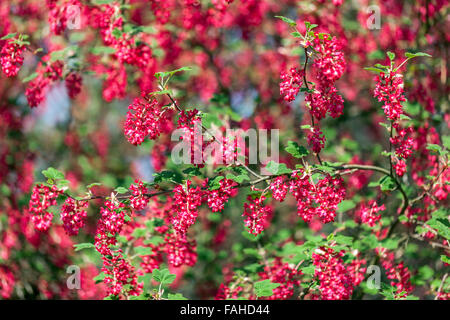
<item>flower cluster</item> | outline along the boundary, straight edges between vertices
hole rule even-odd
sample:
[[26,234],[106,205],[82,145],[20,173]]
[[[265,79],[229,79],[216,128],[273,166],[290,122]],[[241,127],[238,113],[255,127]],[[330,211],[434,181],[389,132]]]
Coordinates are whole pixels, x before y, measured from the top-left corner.
[[288,185],[285,183],[285,179],[284,178],[280,176],[281,177],[277,177],[271,182],[270,187],[271,192],[272,190],[272,197],[277,200],[281,202],[284,201],[285,198],[287,194],[288,189]]
[[47,210],[51,206],[57,205],[56,198],[64,192],[53,185],[49,187],[42,184],[37,184],[33,189],[30,200],[29,205],[29,210],[32,215],[32,221],[34,224],[36,229],[40,231],[47,231],[51,226],[53,217],[53,213]]
[[315,275],[319,281],[320,298],[324,300],[346,300],[350,298],[353,292],[353,279],[342,259],[345,251],[336,252],[330,247],[319,247],[312,255],[313,264],[315,267]]
[[269,206],[263,204],[266,198],[263,194],[259,197],[248,196],[247,201],[244,205],[244,211],[242,215],[245,217],[244,222],[245,226],[249,228],[249,232],[255,236],[261,233],[266,227],[271,214],[272,214],[272,208]]
[[377,248],[376,250],[380,258],[381,263],[383,267],[386,271],[387,278],[391,280],[390,284],[397,288],[397,298],[404,297],[408,294],[414,289],[410,282],[411,275],[408,268],[401,262],[397,264],[395,262],[395,257],[393,252],[389,252],[383,248]]
[[69,97],[73,99],[81,92],[82,82],[82,78],[79,73],[75,72],[71,72],[66,76],[65,80],[65,84],[68,92]]
[[61,208],[61,221],[62,219],[64,229],[68,235],[77,235],[80,229],[84,227],[87,216],[86,208],[88,207],[88,201],[79,201],[72,198],[68,197],[64,203]]
[[400,116],[403,112],[403,106],[400,104],[405,101],[403,85],[403,80],[402,75],[394,72],[387,73],[389,74],[382,73],[376,77],[376,86],[374,92],[374,96],[379,100],[377,101],[383,102],[383,109],[388,119],[392,121],[397,122],[400,118]]
[[28,103],[30,107],[36,107],[44,101],[46,94],[51,86],[51,84],[60,79],[61,79],[64,65],[62,61],[58,60],[50,63],[50,55],[46,55],[43,59],[43,63],[39,66],[37,72],[38,76],[31,81],[30,82],[25,92]]
[[289,102],[295,100],[295,97],[298,95],[299,91],[303,84],[304,71],[302,70],[299,71],[297,68],[292,68],[287,72],[282,72],[280,77],[282,81],[280,84],[280,95],[283,97],[285,101]]
[[147,194],[148,190],[145,186],[143,182],[137,179],[136,178],[135,183],[130,185],[130,190],[132,194],[130,198],[130,203],[132,208],[136,210],[140,210],[144,209],[147,205],[149,201],[145,194]]
[[367,207],[365,204],[361,204],[361,205],[357,213],[357,215],[361,221],[362,222],[372,227],[381,219],[381,215],[376,215],[380,211],[384,211],[385,209],[385,205],[378,206],[376,202],[374,200],[370,200],[367,205]]
[[308,132],[307,140],[309,145],[312,149],[314,153],[318,154],[324,148],[325,144],[325,138],[323,135],[322,131],[316,127],[312,127],[309,133]]
[[236,194],[236,189],[234,188],[237,184],[233,180],[227,179],[222,179],[219,183],[219,189],[215,190],[208,191],[206,196],[207,200],[207,204],[210,209],[214,212],[221,212],[224,208],[224,206],[228,199]]
[[323,178],[316,182],[314,182],[312,177],[307,174],[300,171],[295,171],[292,175],[292,179],[289,183],[289,190],[293,195],[297,201],[297,209],[298,215],[302,217],[304,221],[309,222],[316,215],[324,223],[333,222],[336,215],[337,205],[345,198],[345,189],[343,184],[343,180],[339,176],[333,177],[327,174]]
[[195,241],[188,241],[184,235],[177,235],[172,233],[166,235],[165,242],[167,257],[169,264],[175,267],[178,267],[182,265],[193,266],[195,265],[197,260],[196,245]]
[[273,295],[267,298],[270,300],[285,300],[291,298],[294,293],[294,287],[300,285],[299,277],[302,273],[298,270],[291,266],[287,263],[282,262],[281,258],[276,257],[272,263],[264,267],[264,271],[259,273],[258,274],[261,280],[269,279],[273,283],[278,283],[281,285],[274,289],[273,290]]
[[132,104],[128,108],[127,117],[124,126],[124,134],[129,142],[134,145],[140,145],[145,139],[147,137],[152,140],[156,139],[160,135],[162,123],[166,121],[164,113],[158,105],[157,99],[149,100],[144,102],[137,98],[136,98]]
[[7,77],[12,77],[16,76],[19,70],[22,65],[24,60],[23,55],[23,51],[26,47],[24,45],[17,43],[16,39],[8,39],[1,49],[0,56],[0,61],[2,69],[4,73]]
[[173,191],[176,214],[172,218],[172,223],[173,227],[179,234],[184,235],[186,234],[189,227],[194,224],[198,215],[198,208],[202,203],[203,198],[203,194],[201,188],[197,186],[195,188],[191,186],[192,182],[187,179],[186,184],[175,187]]

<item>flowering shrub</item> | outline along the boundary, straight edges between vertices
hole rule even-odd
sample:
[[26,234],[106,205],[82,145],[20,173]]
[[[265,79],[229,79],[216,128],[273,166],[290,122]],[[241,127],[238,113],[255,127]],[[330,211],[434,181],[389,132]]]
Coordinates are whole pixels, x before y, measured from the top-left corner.
[[[0,3],[0,95],[0,294],[2,299],[269,299],[335,300],[348,299],[448,299],[450,295],[449,150],[450,146],[447,55],[449,1],[372,1],[382,14],[378,17],[369,16],[368,1],[220,0],[202,1],[92,0],[14,0]],[[252,144],[269,148],[255,156],[247,147],[246,134],[261,129]],[[68,285],[68,266],[77,266],[82,285],[74,289]],[[280,145],[264,144],[266,138],[280,138]],[[373,19],[382,21],[374,29]]]

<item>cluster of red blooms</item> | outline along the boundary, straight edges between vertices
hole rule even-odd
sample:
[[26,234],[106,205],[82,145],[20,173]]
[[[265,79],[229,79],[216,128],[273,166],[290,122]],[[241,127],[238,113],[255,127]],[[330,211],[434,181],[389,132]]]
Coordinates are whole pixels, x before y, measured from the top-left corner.
[[301,171],[296,171],[292,173],[292,178],[289,183],[289,190],[297,201],[297,209],[298,215],[302,217],[304,221],[309,222],[316,215],[324,223],[333,222],[336,215],[337,206],[345,197],[345,190],[342,178],[338,176],[334,177],[327,174],[321,179],[314,183],[312,177]]
[[134,145],[140,145],[145,139],[147,137],[152,140],[156,139],[160,135],[162,123],[166,121],[164,113],[159,106],[157,100],[153,99],[144,102],[137,98],[136,98],[132,104],[128,108],[127,117],[124,126],[124,133],[129,142]]
[[268,220],[272,214],[272,208],[267,205],[263,205],[266,198],[263,194],[259,197],[248,196],[247,201],[244,205],[244,211],[242,216],[245,217],[244,222],[245,226],[249,228],[249,232],[255,236],[261,233],[267,226]]
[[77,235],[80,229],[84,227],[87,217],[87,213],[86,209],[88,206],[88,201],[79,201],[72,198],[68,197],[64,203],[61,208],[61,221],[62,219],[64,229],[69,236]]
[[[316,33],[311,45],[316,55],[313,65],[316,72],[317,85],[313,88],[315,92],[306,94],[305,100],[309,109],[311,116],[319,121],[325,117],[328,112],[332,118],[340,117],[343,111],[343,98],[338,94],[334,83],[342,76],[345,70],[346,64],[340,44],[336,37],[330,37],[327,35],[320,35]],[[319,123],[316,127],[312,128],[308,136],[308,143],[312,148],[315,153],[319,153],[323,149],[325,142],[325,138],[320,130]]]
[[310,145],[314,153],[318,154],[324,148],[325,144],[325,138],[321,130],[317,128],[313,127],[311,127],[311,129],[307,136],[307,141],[309,146]]
[[191,186],[192,182],[188,180],[185,185],[179,185],[175,187],[173,191],[174,195],[174,199],[176,211],[176,216],[173,217],[172,222],[173,227],[178,234],[185,235],[189,227],[194,224],[198,215],[198,207],[202,204],[203,196],[202,190],[199,186],[195,187],[195,188]]
[[130,202],[132,208],[136,210],[141,210],[145,208],[148,204],[149,200],[147,196],[144,195],[148,193],[148,189],[145,186],[141,180],[135,179],[135,184],[131,184],[129,188],[132,194],[133,195],[129,198]]
[[37,184],[33,189],[30,200],[29,205],[29,210],[32,215],[32,220],[34,224],[36,229],[40,231],[46,231],[51,227],[53,216],[53,212],[48,211],[48,207],[57,205],[56,198],[64,192],[59,189],[54,185],[50,187],[41,184]]
[[[350,298],[353,292],[354,285],[353,282],[353,277],[342,260],[342,258],[345,253],[344,251],[336,252],[330,247],[319,247],[312,255],[313,264],[315,267],[315,275],[319,280],[320,299],[325,300],[346,300]],[[312,297],[315,298],[319,298],[319,297]]]
[[69,97],[73,99],[81,92],[82,82],[82,78],[79,73],[75,72],[71,72],[66,76],[65,80],[65,84],[68,92]]
[[51,56],[47,55],[42,58],[42,63],[38,66],[37,70],[38,76],[30,82],[26,90],[25,94],[27,98],[28,103],[30,107],[35,107],[44,101],[46,94],[52,83],[60,79],[61,79],[64,65],[62,61],[49,62]]
[[188,241],[185,235],[179,235],[172,233],[171,234],[167,234],[165,239],[166,243],[166,248],[168,263],[175,267],[179,267],[183,265],[192,266],[196,264],[197,260],[196,245],[195,241]]
[[234,188],[237,184],[233,180],[227,179],[222,179],[219,183],[220,185],[218,189],[207,192],[207,204],[210,209],[214,212],[221,212],[224,208],[224,206],[228,199],[236,194],[237,190],[238,189]]
[[280,84],[280,94],[284,99],[285,101],[289,102],[295,100],[295,97],[298,95],[299,91],[303,84],[303,80],[304,72],[303,70],[297,70],[297,68],[292,68],[287,72],[282,72],[280,77],[282,81]]
[[23,55],[23,51],[26,46],[18,44],[14,39],[8,39],[1,49],[0,56],[0,61],[2,69],[4,73],[7,77],[12,77],[16,76],[22,65],[24,60]]
[[215,299],[216,300],[223,300],[238,299],[240,294],[243,290],[241,286],[238,286],[231,288],[223,283],[221,283],[216,294]]
[[105,201],[104,205],[101,209],[101,218],[98,223],[97,232],[95,239],[95,246],[98,252],[102,255],[103,265],[102,270],[105,274],[105,278],[104,283],[108,285],[107,290],[107,295],[118,295],[125,292],[130,295],[139,295],[142,291],[143,284],[137,282],[137,275],[134,268],[123,256],[121,249],[113,249],[117,244],[116,236],[120,233],[126,224],[129,217],[129,211],[122,202],[109,201]]
[[376,202],[374,200],[370,200],[367,205],[363,204],[362,204],[357,212],[357,216],[358,216],[362,223],[365,223],[371,227],[375,226],[376,223],[381,219],[381,215],[376,215],[380,211],[384,211],[385,209],[385,205],[378,206]]
[[287,263],[283,263],[280,258],[276,257],[270,265],[266,265],[263,272],[259,272],[258,274],[261,280],[269,279],[273,283],[277,283],[282,284],[273,290],[273,295],[266,299],[273,300],[285,300],[291,298],[294,293],[294,286],[299,286],[300,282],[299,277],[302,273],[301,271],[294,268]]
[[397,298],[405,297],[414,289],[410,282],[411,275],[409,271],[408,267],[405,266],[403,262],[396,264],[394,260],[395,260],[394,253],[390,252],[383,248],[377,248],[376,251],[380,258],[381,263],[383,267],[386,271],[387,278],[391,280],[391,285],[397,288]]
[[408,158],[412,153],[413,138],[406,136],[412,133],[412,128],[401,128],[400,124],[401,116],[403,113],[403,109],[402,102],[407,101],[404,95],[403,80],[402,75],[393,71],[387,74],[383,73],[376,77],[376,86],[374,92],[374,96],[381,102],[383,102],[383,109],[385,114],[392,124],[391,130],[397,130],[397,135],[390,138],[391,144],[396,147],[395,156],[391,155],[394,160],[393,167],[398,176],[403,176],[406,171],[406,164],[404,160]]
[[378,101],[383,102],[383,109],[388,119],[394,122],[400,121],[400,116],[403,112],[403,107],[401,103],[405,101],[403,86],[403,80],[402,75],[394,72],[387,73],[389,74],[382,73],[376,77],[376,86],[374,92],[374,97],[378,98]]
[[272,190],[272,197],[276,200],[282,202],[285,198],[287,194],[288,189],[288,185],[285,183],[285,179],[284,178],[280,176],[281,177],[277,177],[271,182],[270,187],[271,192]]

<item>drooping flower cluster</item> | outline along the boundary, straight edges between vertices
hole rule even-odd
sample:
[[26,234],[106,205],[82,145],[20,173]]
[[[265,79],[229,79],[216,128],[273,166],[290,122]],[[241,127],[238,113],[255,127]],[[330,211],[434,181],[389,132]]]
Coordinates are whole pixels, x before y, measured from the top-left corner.
[[287,72],[282,72],[280,77],[282,81],[280,84],[280,94],[285,101],[289,102],[295,100],[295,97],[298,95],[299,91],[303,84],[303,80],[304,72],[303,70],[299,70],[296,68],[292,68]]
[[88,206],[88,201],[79,201],[72,198],[68,197],[64,203],[61,208],[61,221],[62,219],[64,229],[68,235],[77,235],[80,229],[84,227],[87,217],[87,213],[86,209]]
[[377,204],[374,200],[370,200],[367,205],[367,207],[365,204],[361,204],[361,205],[357,213],[361,222],[365,223],[371,227],[375,226],[376,223],[381,219],[381,215],[377,215],[378,211],[383,211],[385,210],[385,206],[383,203],[380,207]]
[[242,215],[245,217],[244,222],[245,226],[249,228],[249,232],[255,236],[261,233],[266,227],[271,214],[272,214],[272,209],[270,206],[263,204],[266,198],[263,194],[259,197],[248,196],[247,201],[244,205],[244,211]]
[[338,176],[334,177],[327,174],[321,179],[316,182],[314,182],[312,177],[307,174],[300,171],[295,171],[292,175],[292,179],[289,183],[289,190],[293,195],[297,201],[297,211],[299,216],[303,218],[304,221],[309,222],[316,215],[324,223],[333,222],[336,215],[337,205],[345,198],[345,190],[342,178]]
[[130,187],[130,191],[132,192],[132,196],[129,198],[130,202],[132,208],[136,210],[140,210],[144,209],[147,205],[149,201],[148,197],[144,195],[148,193],[148,189],[145,186],[141,180],[135,179],[135,184],[131,184]]
[[324,148],[325,144],[325,138],[323,135],[322,131],[316,127],[312,127],[310,131],[307,136],[308,145],[312,148],[313,152],[317,154]]
[[342,259],[345,251],[336,252],[330,247],[319,247],[312,255],[313,264],[315,268],[315,275],[319,281],[320,300],[346,300],[350,298],[353,292],[353,279]]
[[167,253],[167,257],[169,264],[175,267],[178,267],[182,265],[193,266],[195,265],[197,260],[196,245],[195,241],[188,241],[185,235],[178,235],[171,233],[172,234],[167,234],[165,239],[166,243],[165,249]]
[[390,121],[397,122],[400,118],[400,116],[403,112],[403,107],[401,103],[405,101],[403,86],[403,79],[402,75],[395,72],[391,72],[387,74],[383,73],[376,77],[376,86],[374,92],[374,96],[379,100],[377,101],[383,102],[383,109],[385,114]]
[[185,235],[189,227],[194,224],[198,215],[198,208],[202,203],[203,194],[201,189],[199,186],[195,187],[195,188],[191,186],[192,182],[188,179],[185,184],[176,186],[173,190],[176,214],[172,218],[172,223],[174,230],[181,235]]
[[284,201],[285,198],[287,194],[288,189],[288,185],[285,183],[285,179],[284,178],[280,176],[281,177],[277,177],[271,182],[270,187],[271,192],[272,190],[272,197],[277,200],[281,202]]
[[2,69],[4,73],[7,77],[12,77],[16,76],[22,65],[24,60],[23,56],[23,52],[25,48],[25,46],[18,43],[13,39],[8,39],[1,49],[0,56],[0,61]]
[[397,298],[406,297],[414,288],[410,281],[411,275],[408,268],[404,265],[403,261],[397,264],[395,262],[395,257],[393,252],[390,252],[383,248],[377,248],[376,251],[380,258],[381,263],[383,267],[386,271],[387,278],[391,280],[390,284],[398,289],[396,293]]
[[79,73],[75,72],[71,72],[66,76],[65,80],[65,84],[70,98],[73,99],[81,92],[82,82],[82,78]]
[[127,117],[124,126],[124,134],[129,142],[134,145],[140,145],[145,139],[147,137],[152,140],[156,139],[160,135],[162,123],[166,121],[164,113],[158,105],[158,101],[154,99],[143,102],[141,99],[136,98],[128,108]]
[[47,55],[42,59],[44,61],[39,65],[37,70],[38,76],[29,82],[29,84],[25,92],[29,106],[32,107],[36,107],[44,101],[46,94],[53,83],[58,80],[61,79],[64,65],[62,61],[58,60],[53,62],[49,62],[51,56]]
[[54,206],[57,204],[56,200],[58,196],[64,192],[62,190],[58,189],[56,185],[49,187],[42,184],[37,184],[33,189],[30,200],[29,205],[29,210],[32,215],[32,221],[34,224],[36,229],[40,231],[47,231],[50,227],[52,223],[53,213],[48,210],[50,206]]
[[108,285],[107,290],[107,295],[118,295],[125,292],[130,295],[139,295],[142,291],[143,284],[137,282],[137,275],[135,269],[125,258],[120,248],[114,248],[117,244],[116,236],[121,232],[129,219],[129,212],[124,203],[113,200],[106,200],[101,210],[101,218],[97,227],[97,232],[94,243],[97,251],[102,255],[103,266],[102,269],[105,275],[104,283]]
[[214,212],[221,212],[224,208],[224,206],[228,199],[236,194],[236,189],[234,188],[237,184],[233,180],[227,179],[223,179],[219,182],[220,186],[217,190],[212,190],[208,191],[206,196],[207,198],[207,204],[210,209]]
[[294,293],[295,286],[299,286],[300,284],[299,276],[302,274],[300,270],[298,270],[291,266],[287,263],[282,262],[281,258],[276,257],[272,263],[264,267],[264,271],[259,273],[258,274],[261,280],[269,279],[273,283],[277,283],[282,284],[273,290],[273,295],[272,295],[266,299],[273,300],[285,300],[291,298]]
[[[389,140],[395,149],[395,158],[393,166],[398,176],[403,176],[406,171],[406,164],[404,160],[410,157],[412,153],[413,139],[410,135],[411,135],[413,131],[412,126],[404,129],[397,125],[397,135]],[[394,157],[393,155],[390,156]]]

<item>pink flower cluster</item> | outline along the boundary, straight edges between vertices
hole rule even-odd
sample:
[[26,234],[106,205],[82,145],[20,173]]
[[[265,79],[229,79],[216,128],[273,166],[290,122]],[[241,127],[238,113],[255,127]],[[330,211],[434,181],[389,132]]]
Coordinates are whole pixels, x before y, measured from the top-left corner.
[[192,182],[189,180],[187,180],[185,185],[178,185],[173,189],[176,214],[172,219],[172,224],[175,231],[181,235],[185,235],[189,227],[194,224],[198,215],[198,207],[202,204],[203,194],[201,188],[197,186],[195,188],[191,186]]
[[269,218],[272,213],[272,208],[269,206],[263,204],[266,198],[263,194],[259,197],[248,196],[247,201],[244,205],[244,211],[242,215],[245,217],[244,222],[245,226],[249,228],[249,232],[255,236],[259,234],[266,228]]
[[88,206],[88,201],[79,201],[72,198],[68,197],[64,203],[61,208],[61,221],[62,219],[64,229],[69,236],[77,235],[80,229],[84,227],[87,217],[87,213],[86,209]]
[[188,241],[185,235],[178,235],[171,233],[167,234],[165,239],[166,245],[165,249],[167,253],[167,257],[169,264],[175,267],[179,267],[183,265],[191,266],[195,265],[197,260],[196,245],[195,241]]
[[162,123],[166,121],[164,113],[158,105],[158,102],[154,99],[150,100],[148,99],[144,102],[137,98],[136,98],[132,104],[128,107],[127,117],[124,126],[124,134],[129,142],[134,145],[139,145],[148,137],[153,140],[157,138],[160,135]]
[[403,85],[403,80],[402,75],[392,72],[388,74],[382,73],[376,77],[376,86],[374,92],[374,96],[379,100],[377,101],[383,102],[383,109],[388,119],[392,121],[397,122],[400,118],[400,116],[403,112],[403,106],[400,104],[405,101]]
[[52,223],[53,213],[48,211],[48,207],[57,205],[56,198],[64,192],[58,189],[55,185],[49,187],[42,184],[37,184],[33,189],[30,200],[29,205],[29,210],[32,215],[32,221],[34,224],[36,229],[40,231],[47,231],[50,227]]
[[8,39],[1,49],[0,56],[0,61],[2,69],[4,73],[7,77],[12,77],[16,76],[19,70],[22,65],[24,60],[23,55],[23,51],[26,46],[18,44],[14,39]]
[[220,186],[217,190],[208,191],[206,196],[207,200],[207,204],[210,209],[214,212],[221,212],[224,208],[224,206],[228,199],[236,194],[236,189],[234,188],[237,184],[233,180],[227,179],[223,179],[219,182]]
[[46,94],[52,83],[60,79],[61,79],[64,65],[62,61],[59,60],[51,63],[46,62],[50,59],[50,55],[46,55],[43,59],[45,65],[40,65],[37,70],[38,76],[30,82],[25,92],[28,103],[30,107],[36,107],[44,101]]
[[272,197],[277,200],[281,202],[284,201],[285,198],[287,194],[288,189],[288,185],[285,183],[285,179],[281,176],[276,178],[271,182],[270,187],[271,192],[272,190]]
[[343,261],[342,258],[345,252],[344,251],[336,252],[330,247],[319,247],[312,255],[313,264],[315,267],[315,275],[319,281],[320,298],[323,300],[346,300],[350,298],[353,292],[353,280],[349,271]]
[[307,136],[307,140],[308,144],[312,149],[314,153],[318,154],[324,148],[325,144],[325,138],[323,135],[322,131],[316,127],[312,127],[310,131]]
[[389,252],[383,248],[377,248],[376,250],[380,258],[381,263],[383,267],[386,271],[387,278],[391,280],[390,284],[397,288],[397,298],[405,297],[407,295],[414,289],[410,282],[411,275],[408,268],[401,262],[397,264],[395,262],[395,257],[393,252]]
[[377,204],[374,200],[370,200],[367,205],[367,207],[365,204],[361,204],[361,205],[357,213],[361,221],[361,222],[365,223],[371,227],[375,226],[376,223],[381,219],[381,215],[376,215],[380,211],[384,211],[385,209],[385,205],[377,206]]
[[101,218],[97,227],[97,233],[95,239],[95,246],[98,252],[102,255],[103,265],[102,270],[106,276],[105,277],[104,283],[108,285],[107,290],[107,295],[119,295],[125,291],[130,295],[138,295],[142,292],[143,284],[137,282],[137,275],[134,268],[124,257],[121,248],[114,249],[117,244],[116,236],[122,231],[127,222],[127,215],[129,218],[129,212],[123,203],[114,201],[106,200],[101,210]]
[[148,189],[145,186],[141,180],[136,179],[135,184],[131,184],[129,188],[132,194],[130,198],[130,203],[132,208],[136,210],[141,210],[145,208],[148,204],[149,200],[147,196],[144,195],[148,193]]
[[309,222],[316,215],[322,222],[326,223],[334,221],[336,215],[337,205],[344,199],[346,194],[342,178],[338,176],[333,177],[328,174],[318,181],[314,182],[312,177],[301,171],[295,171],[292,175],[292,179],[289,183],[289,190],[297,201],[297,211],[299,216],[303,218],[304,221]]
[[273,295],[266,299],[273,300],[285,300],[291,298],[293,295],[295,286],[300,286],[300,280],[298,279],[302,272],[289,265],[288,263],[283,263],[280,257],[276,257],[272,263],[264,267],[264,271],[259,273],[258,274],[261,280],[269,279],[273,283],[277,283],[282,284],[273,290]]
[[297,70],[297,68],[292,68],[287,72],[282,72],[280,77],[282,81],[280,84],[280,94],[284,99],[285,101],[290,102],[294,100],[303,84],[303,80],[304,72],[303,70]]
[[65,84],[70,98],[73,99],[81,92],[82,82],[82,77],[76,72],[71,72],[66,76],[65,80]]

